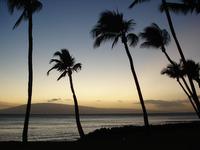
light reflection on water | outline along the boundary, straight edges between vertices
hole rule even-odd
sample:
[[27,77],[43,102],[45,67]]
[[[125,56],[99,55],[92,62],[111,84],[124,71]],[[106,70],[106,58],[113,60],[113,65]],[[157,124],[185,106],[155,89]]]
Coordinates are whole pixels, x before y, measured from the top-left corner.
[[[34,115],[30,117],[29,134],[29,141],[68,141],[77,139],[79,137],[74,116],[72,115]],[[143,125],[143,117],[140,115],[82,115],[81,118],[81,123],[86,134],[100,128],[108,128],[126,125]],[[22,132],[24,117],[23,115],[0,115],[0,141],[20,141]],[[193,121],[199,119],[195,115],[189,114],[183,115],[150,115],[149,118],[151,124],[162,124],[183,121]]]

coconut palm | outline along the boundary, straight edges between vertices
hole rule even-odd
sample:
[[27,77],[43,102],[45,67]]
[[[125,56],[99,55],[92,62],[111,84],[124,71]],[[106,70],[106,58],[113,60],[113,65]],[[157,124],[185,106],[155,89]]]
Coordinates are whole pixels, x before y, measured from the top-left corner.
[[127,54],[129,61],[133,77],[134,78],[139,97],[143,112],[144,122],[146,127],[149,127],[149,125],[147,113],[144,102],[141,90],[137,76],[135,70],[133,63],[133,59],[129,50],[128,42],[130,46],[134,46],[136,45],[138,41],[138,37],[134,33],[130,33],[130,32],[133,28],[135,24],[133,20],[124,20],[123,15],[124,14],[117,12],[119,11],[105,11],[103,12],[102,12],[99,19],[97,23],[94,27],[91,32],[94,39],[95,39],[94,44],[94,48],[98,47],[104,42],[109,41],[113,41],[112,46],[112,48],[116,45],[119,39],[121,39],[121,41],[124,45],[126,54]]
[[173,62],[173,64],[166,65],[168,66],[162,70],[161,73],[161,74],[165,74],[171,78],[172,78],[176,79],[178,83],[188,97],[188,98],[194,109],[199,118],[200,118],[200,113],[196,107],[192,99],[191,95],[191,91],[190,90],[188,94],[188,92],[183,85],[180,80],[181,78],[184,83],[186,82],[183,76],[184,76],[184,71],[182,69],[181,65],[176,63],[177,62]]
[[141,47],[146,48],[153,47],[151,48],[161,49],[161,50],[165,55],[170,63],[173,64],[173,62],[167,53],[166,50],[165,46],[167,46],[168,45],[170,41],[170,36],[166,29],[161,29],[157,24],[153,23],[152,24],[152,25],[145,28],[143,32],[139,34],[141,35],[140,36],[144,41],[141,45]]
[[181,1],[177,3],[176,1],[176,3],[168,2],[166,4],[168,8],[168,10],[173,12],[178,13],[186,14],[196,12],[198,15],[200,12],[200,0],[179,0]]
[[[164,8],[160,10],[163,11],[164,11],[167,17],[170,29],[173,36],[176,44],[177,46],[178,51],[181,57],[181,59],[184,65],[186,66],[186,60],[181,47],[177,38],[173,25],[169,11],[165,0],[162,0],[162,4],[161,8]],[[188,72],[185,72],[188,74],[186,74],[188,78],[192,91],[192,96],[194,100],[198,110],[200,111],[200,102],[198,98],[197,94],[192,78]]]
[[[186,65],[186,60],[181,47],[177,37],[176,34],[172,21],[167,5],[166,0],[162,0],[162,2],[160,7],[161,12],[165,12],[167,19],[170,29],[172,35],[176,44],[178,52],[179,52],[181,59],[182,60],[184,65]],[[198,110],[200,111],[200,102],[198,98],[197,94],[192,78],[188,73],[187,75],[192,91],[192,96],[194,100]],[[133,0],[135,1],[137,0]],[[131,6],[130,8],[132,8]]]
[[27,136],[28,132],[29,119],[31,108],[32,92],[33,74],[32,60],[33,44],[33,38],[32,34],[33,22],[32,17],[33,13],[40,11],[42,8],[42,3],[38,0],[7,0],[8,8],[10,13],[13,14],[15,10],[22,11],[21,15],[20,16],[14,25],[13,28],[14,30],[17,26],[21,25],[20,24],[23,20],[28,21],[28,98],[26,110],[24,125],[22,137],[22,141],[25,142],[29,141],[28,140]]
[[81,125],[79,114],[79,110],[78,103],[74,88],[73,84],[72,75],[73,72],[77,72],[82,69],[80,68],[82,67],[81,63],[77,63],[75,62],[75,58],[71,56],[68,50],[66,49],[61,49],[61,51],[58,51],[54,53],[54,56],[56,56],[60,59],[52,59],[50,60],[50,64],[53,63],[55,63],[51,69],[47,72],[47,75],[49,75],[50,71],[54,70],[54,69],[61,73],[62,74],[58,77],[57,81],[59,81],[59,80],[67,75],[68,75],[70,83],[71,90],[73,95],[75,111],[76,122],[79,134],[82,139],[84,136],[85,135]]

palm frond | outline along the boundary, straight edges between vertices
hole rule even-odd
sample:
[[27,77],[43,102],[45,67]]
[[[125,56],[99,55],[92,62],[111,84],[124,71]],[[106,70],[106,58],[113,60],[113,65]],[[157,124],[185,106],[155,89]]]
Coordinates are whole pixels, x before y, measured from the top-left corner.
[[52,71],[54,69],[58,69],[59,67],[58,63],[57,65],[56,63],[52,68],[48,70],[47,75],[48,76],[51,70]]
[[82,64],[80,63],[78,63],[74,65],[72,69],[72,71],[76,71],[77,72],[82,69]]
[[62,78],[65,77],[68,72],[66,71],[65,71],[58,77],[57,81],[58,81]]
[[[170,40],[170,36],[168,32],[166,31],[168,30],[162,29],[155,23],[152,23],[151,25],[145,28],[143,32],[138,35],[144,40],[144,43],[141,44],[141,47],[149,47],[160,48],[169,44]],[[148,44],[150,45],[147,45]]]
[[13,31],[18,25],[19,27],[19,25],[25,17],[25,15],[26,11],[24,10],[20,17],[18,19],[13,27]]
[[136,46],[139,40],[138,36],[137,35],[133,33],[129,33],[127,36],[127,39],[129,43],[129,45],[133,47]]
[[133,30],[133,28],[135,24],[134,20],[128,20],[128,21],[123,19],[123,14],[118,12],[119,11],[109,11],[107,10],[103,12],[100,15],[99,19],[96,24],[90,32],[92,36],[95,40],[93,45],[94,47],[95,48],[100,46],[101,44],[102,43],[108,41],[112,41],[112,48],[115,46],[118,40],[119,36],[122,36],[120,35],[124,34],[126,35],[129,31]]
[[149,1],[151,0],[134,0],[129,6],[129,8],[132,8],[137,4]]
[[61,63],[61,61],[57,59],[51,59],[49,63],[50,64],[54,62],[57,63]]
[[116,36],[112,44],[112,48],[114,48],[114,47],[117,43],[119,39],[120,34],[119,36],[118,34],[118,36]]
[[178,65],[176,62],[173,62],[173,64],[166,65],[168,66],[162,70],[161,73],[163,76],[165,74],[171,78],[178,78],[183,77],[183,71],[179,63]]
[[70,73],[72,73],[72,71],[76,71],[76,72],[80,70],[81,70],[81,64],[79,63],[75,64],[75,58],[71,56],[68,50],[66,49],[61,49],[61,51],[59,51],[55,52],[53,56],[57,56],[60,58],[56,59],[52,59],[51,58],[50,63],[54,62],[55,63],[53,67],[47,72],[47,75],[49,75],[50,71],[53,71],[51,70],[55,69],[59,72],[61,72],[61,74],[58,79],[59,80],[67,74]]

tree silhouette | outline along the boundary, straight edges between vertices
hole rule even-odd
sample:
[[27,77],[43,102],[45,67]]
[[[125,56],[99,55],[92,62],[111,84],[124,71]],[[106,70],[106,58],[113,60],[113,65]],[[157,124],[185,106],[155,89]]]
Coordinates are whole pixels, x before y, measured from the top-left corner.
[[[141,47],[145,47],[147,48],[151,47],[159,49],[161,49],[163,53],[164,53],[168,60],[171,64],[166,67],[168,68],[163,69],[162,74],[166,74],[172,78],[176,78],[179,84],[188,97],[195,110],[199,116],[200,118],[200,115],[195,107],[191,97],[192,93],[184,77],[183,78],[184,74],[183,71],[181,68],[181,66],[174,62],[169,56],[166,51],[166,50],[165,46],[169,44],[170,40],[170,36],[168,32],[164,29],[161,29],[157,24],[153,23],[152,25],[145,28],[144,31],[145,32],[140,33],[140,37],[144,40],[145,40],[141,45]],[[187,90],[184,87],[180,81],[179,78],[181,78]],[[187,91],[188,89],[188,93]]]
[[186,62],[186,66],[184,66],[183,62],[181,62],[184,73],[184,75],[189,74],[192,78],[194,80],[197,82],[199,87],[200,87],[200,64],[195,62],[196,61],[191,60],[187,60]]
[[[172,35],[176,44],[178,52],[179,52],[181,59],[182,60],[184,65],[186,65],[186,60],[181,47],[177,37],[176,34],[172,21],[167,5],[166,0],[162,0],[162,2],[160,8],[161,12],[165,12],[167,19],[170,29]],[[200,113],[200,102],[198,98],[197,94],[192,78],[188,73],[187,76],[192,90],[192,94],[193,100],[194,100],[198,110]],[[129,6],[129,8],[133,8],[131,7]],[[133,0],[135,1],[137,0]]]
[[[181,65],[176,63],[177,62],[173,62],[173,64],[166,65],[168,66],[162,70],[161,73],[161,74],[165,74],[171,78],[175,78],[179,84],[180,86],[188,97],[188,98],[194,109],[199,118],[200,118],[200,114],[195,105],[192,99],[191,95],[191,91],[189,89],[189,94],[183,85],[180,81],[180,77],[184,83],[186,82],[183,76],[184,76],[184,70],[183,72],[182,67]],[[189,88],[186,85],[187,89]]]
[[144,122],[146,127],[148,128],[149,126],[148,118],[144,102],[142,94],[137,76],[134,68],[133,61],[131,54],[129,50],[128,43],[129,41],[130,46],[134,46],[136,45],[138,41],[138,36],[133,33],[129,33],[133,28],[135,24],[132,19],[127,21],[123,19],[123,14],[118,12],[119,11],[105,11],[103,12],[102,12],[99,19],[97,23],[94,27],[91,32],[94,39],[95,39],[94,46],[95,48],[100,46],[103,42],[112,40],[113,41],[112,46],[112,48],[116,45],[119,39],[121,39],[121,41],[124,45],[126,53],[128,57],[132,73],[133,77],[134,78],[139,97],[143,112]]
[[32,17],[33,13],[34,13],[41,10],[42,8],[42,3],[38,0],[7,0],[8,8],[10,13],[13,14],[15,10],[22,11],[22,13],[18,19],[13,27],[13,29],[14,29],[21,24],[20,23],[24,20],[28,20],[28,98],[26,110],[24,125],[22,137],[22,141],[25,142],[29,141],[28,140],[27,133],[28,135],[28,130],[29,120],[31,108],[32,92],[33,74],[32,60],[33,46],[33,38],[32,34],[33,22]]
[[77,99],[73,85],[72,74],[73,72],[77,72],[82,69],[80,68],[82,67],[81,63],[77,63],[75,62],[75,58],[72,57],[67,49],[61,49],[61,53],[60,51],[55,52],[54,55],[59,57],[59,59],[52,59],[50,60],[50,64],[53,63],[55,63],[51,69],[47,72],[47,75],[49,75],[50,71],[54,70],[55,69],[62,74],[58,77],[57,81],[66,76],[67,75],[68,75],[70,83],[71,90],[73,95],[75,111],[76,121],[77,126],[80,137],[83,138],[84,136],[85,135],[81,125],[79,114],[78,102]]
[[[173,36],[176,44],[177,46],[178,51],[181,57],[181,59],[184,65],[186,66],[186,60],[181,47],[177,38],[174,28],[171,18],[168,8],[166,4],[166,1],[164,0],[162,0],[162,4],[161,9],[162,7],[161,12],[163,10],[165,13],[167,17],[170,29]],[[185,72],[188,74],[186,74],[188,78],[192,91],[192,95],[193,99],[194,100],[198,110],[200,113],[200,104],[197,94],[192,78],[188,72]]]
[[170,63],[173,64],[173,62],[167,53],[166,50],[165,46],[167,46],[168,45],[170,41],[170,36],[166,29],[161,29],[157,24],[153,23],[152,24],[152,25],[145,28],[144,31],[145,32],[140,33],[140,37],[144,40],[145,40],[141,45],[141,47],[147,48],[152,47],[157,49],[161,49],[161,50],[165,55]]

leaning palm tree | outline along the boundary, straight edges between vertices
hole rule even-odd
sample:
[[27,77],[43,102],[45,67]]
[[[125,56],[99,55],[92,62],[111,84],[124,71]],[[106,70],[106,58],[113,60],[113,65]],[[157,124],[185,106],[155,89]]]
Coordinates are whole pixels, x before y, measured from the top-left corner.
[[129,21],[123,19],[123,14],[118,12],[119,11],[105,11],[103,12],[102,12],[99,19],[97,23],[94,27],[91,32],[94,39],[95,39],[94,46],[95,48],[100,46],[103,42],[112,40],[113,41],[112,46],[112,48],[116,45],[119,39],[121,39],[121,41],[124,45],[126,54],[127,54],[129,61],[133,77],[134,78],[139,97],[143,112],[144,122],[146,127],[149,127],[149,123],[147,113],[144,102],[141,90],[137,76],[135,70],[133,63],[133,60],[130,51],[129,52],[128,41],[130,46],[134,46],[136,45],[138,41],[138,36],[133,33],[129,33],[133,28],[135,24],[133,21],[134,20],[127,20]]
[[183,76],[184,76],[184,71],[182,69],[181,64],[177,64],[176,62],[173,62],[173,64],[166,65],[168,66],[162,70],[161,73],[162,75],[165,74],[171,78],[172,78],[176,79],[178,83],[182,89],[188,97],[188,98],[198,117],[200,118],[200,113],[196,107],[196,106],[193,101],[191,95],[191,91],[188,92],[185,88],[183,84],[182,84],[180,80],[181,78],[184,83],[186,82]]
[[[184,65],[185,66],[186,66],[186,62],[187,63],[181,47],[176,35],[176,34],[172,21],[167,5],[166,1],[164,0],[162,0],[161,11],[164,11],[166,15],[169,25],[171,32],[177,46],[178,51],[180,55],[182,61]],[[192,96],[194,100],[198,110],[200,111],[200,102],[198,98],[197,94],[192,78],[188,72],[186,72],[186,77],[187,75],[192,91]]]
[[82,139],[84,136],[85,135],[81,125],[79,114],[78,102],[77,99],[74,88],[73,84],[72,75],[73,72],[77,72],[82,69],[80,68],[82,67],[81,63],[76,63],[74,58],[72,57],[67,49],[61,49],[61,53],[60,51],[55,52],[54,55],[59,57],[59,59],[52,59],[51,58],[50,63],[55,63],[51,69],[47,72],[47,74],[48,76],[51,70],[55,69],[61,73],[62,74],[58,77],[57,81],[66,76],[67,75],[68,75],[70,83],[71,90],[73,95],[75,111],[76,122],[79,134]]
[[153,48],[160,49],[165,55],[170,63],[173,64],[173,62],[166,51],[165,45],[166,46],[168,45],[170,41],[170,36],[166,29],[161,29],[156,23],[152,23],[152,25],[145,28],[143,32],[139,34],[141,35],[140,36],[144,41],[141,45],[142,48],[147,48],[151,47]]
[[[166,0],[162,0],[161,7],[160,5],[160,10],[161,12],[165,12],[167,19],[170,29],[172,35],[176,44],[178,51],[180,55],[181,59],[182,60],[184,65],[186,65],[186,60],[181,47],[177,37],[176,34],[172,21],[169,11],[169,7],[168,9]],[[187,75],[192,91],[192,96],[198,109],[199,111],[200,109],[200,102],[198,98],[197,94],[192,78],[188,73]],[[131,8],[134,6],[130,7],[132,6],[130,4],[129,8]],[[132,2],[136,1],[138,0],[135,0]],[[142,1],[141,2],[142,4]]]
[[33,22],[32,17],[33,13],[34,13],[41,10],[42,8],[42,3],[38,0],[7,0],[8,8],[10,13],[13,14],[15,10],[23,11],[22,12],[22,13],[18,19],[13,27],[14,30],[17,26],[19,26],[23,19],[24,20],[28,20],[28,98],[26,110],[24,125],[22,137],[22,141],[25,142],[29,141],[28,140],[28,136],[27,138],[28,132],[29,119],[31,108],[32,92],[33,74],[32,60],[33,46],[33,38],[32,34]]

